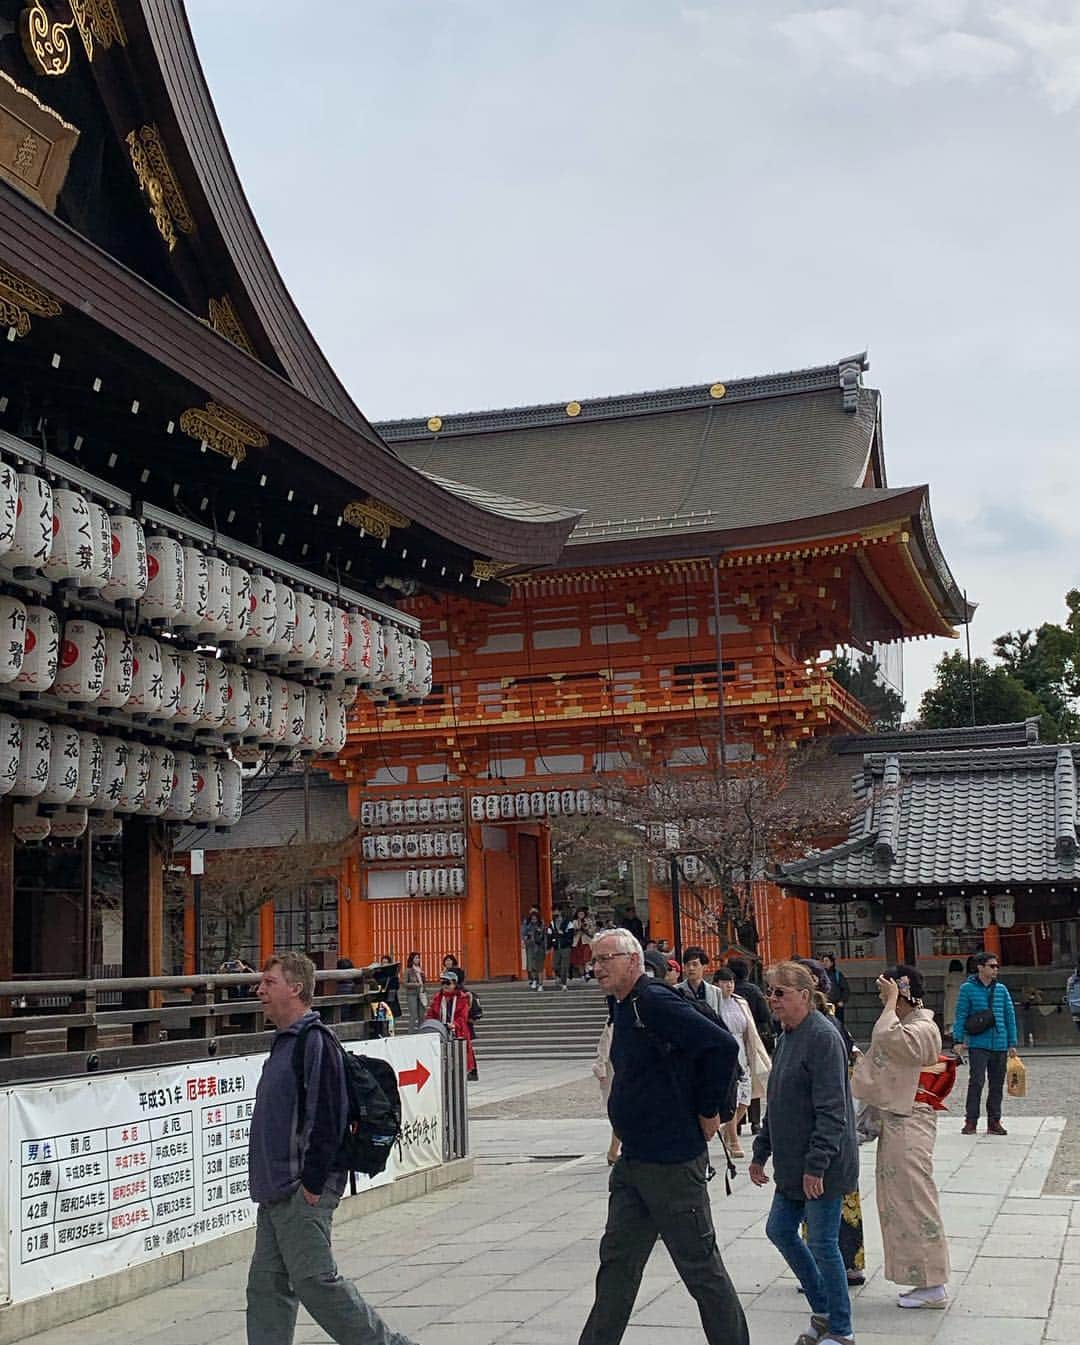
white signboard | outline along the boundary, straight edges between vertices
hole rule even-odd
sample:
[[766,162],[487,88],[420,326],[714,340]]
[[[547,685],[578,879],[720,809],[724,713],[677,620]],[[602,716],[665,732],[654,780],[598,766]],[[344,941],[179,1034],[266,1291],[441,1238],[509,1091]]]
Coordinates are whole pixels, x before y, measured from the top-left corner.
[[[0,1124],[6,1116],[7,1163],[0,1168],[0,1194],[7,1187],[10,1239],[6,1250],[0,1245],[0,1302],[26,1300],[135,1265],[254,1224],[247,1179],[248,1131],[264,1055],[9,1088],[0,1093]],[[425,1034],[401,1039],[346,1043],[347,1049],[388,1059],[397,1070],[402,1101],[402,1136],[385,1173],[374,1179],[357,1176],[358,1191],[442,1163],[442,1093],[439,1039]]]

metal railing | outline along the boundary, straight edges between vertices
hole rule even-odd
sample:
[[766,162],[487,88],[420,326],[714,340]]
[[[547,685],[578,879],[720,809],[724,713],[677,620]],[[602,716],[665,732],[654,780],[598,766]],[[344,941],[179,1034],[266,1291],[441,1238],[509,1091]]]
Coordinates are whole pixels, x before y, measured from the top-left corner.
[[445,1039],[443,1045],[442,1055],[443,1089],[443,1158],[446,1162],[469,1156],[469,1141],[467,1095],[467,1043],[461,1040]]

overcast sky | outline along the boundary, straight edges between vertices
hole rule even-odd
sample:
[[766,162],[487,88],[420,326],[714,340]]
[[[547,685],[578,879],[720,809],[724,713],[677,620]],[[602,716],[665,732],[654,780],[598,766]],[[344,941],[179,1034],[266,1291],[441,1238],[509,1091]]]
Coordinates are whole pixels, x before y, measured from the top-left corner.
[[[1064,590],[1077,583],[1080,491],[1076,466],[1080,208],[1080,0],[856,0],[833,7],[779,0],[337,0],[302,7],[279,0],[186,0],[198,47],[241,178],[285,280],[323,349],[363,411],[375,419],[551,401],[701,382],[824,363],[869,346],[871,384],[882,389],[889,484],[930,483],[938,535],[958,582],[980,606],[971,637],[979,653],[1003,630],[1062,618]],[[950,643],[936,640],[907,646],[908,713]]]

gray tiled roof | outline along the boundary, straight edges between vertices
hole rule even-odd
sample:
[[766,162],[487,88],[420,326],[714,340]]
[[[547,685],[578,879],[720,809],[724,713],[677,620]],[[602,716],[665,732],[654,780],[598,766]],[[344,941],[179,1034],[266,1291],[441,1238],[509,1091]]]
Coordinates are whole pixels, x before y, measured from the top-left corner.
[[1080,763],[1080,744],[958,751],[868,754],[855,790],[866,806],[846,843],[779,868],[779,882],[789,890],[830,892],[938,888],[977,884],[1050,884],[1075,880],[1080,874],[1077,858],[1077,768]]
[[864,755],[868,753],[935,751],[997,747],[1017,747],[1037,744],[1039,740],[1039,720],[1037,716],[1018,722],[943,729],[908,729],[869,735],[841,735],[830,740],[830,749],[839,755]]

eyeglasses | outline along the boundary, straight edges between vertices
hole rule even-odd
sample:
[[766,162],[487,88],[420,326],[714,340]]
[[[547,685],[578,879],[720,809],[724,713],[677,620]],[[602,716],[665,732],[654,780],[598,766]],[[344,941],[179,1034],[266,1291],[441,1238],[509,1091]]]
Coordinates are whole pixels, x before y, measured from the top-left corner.
[[999,969],[999,963],[994,962],[983,964],[989,969]]
[[782,998],[787,992],[786,987],[778,987],[770,986],[765,988],[765,996],[771,998]]
[[594,963],[606,963],[621,957],[632,957],[634,954],[630,952],[615,952],[611,953],[594,955],[593,960]]

